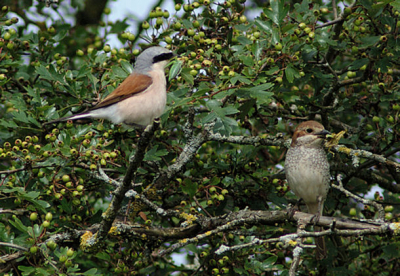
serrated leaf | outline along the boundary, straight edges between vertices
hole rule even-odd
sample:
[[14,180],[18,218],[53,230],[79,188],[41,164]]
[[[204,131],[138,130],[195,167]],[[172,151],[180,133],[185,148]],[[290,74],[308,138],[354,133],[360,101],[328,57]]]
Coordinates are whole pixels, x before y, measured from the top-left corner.
[[0,125],[6,128],[15,128],[19,127],[15,122],[11,120],[7,120],[1,119],[0,121]]
[[168,154],[168,152],[166,149],[158,150],[158,146],[156,146],[154,147],[148,151],[147,151],[143,160],[146,161],[160,161],[161,159],[160,157],[164,156]]
[[243,56],[243,55],[239,57],[243,64],[249,67],[255,66],[254,65],[254,60],[252,56]]
[[267,33],[272,33],[272,26],[271,22],[262,20],[261,18],[256,18],[255,20],[255,24],[261,29]]
[[252,44],[252,41],[246,37],[242,36],[239,36],[237,39],[239,43],[243,45],[247,45]]
[[224,136],[229,136],[232,132],[232,128],[233,126],[237,126],[237,121],[229,117],[217,117],[213,129],[214,132],[219,133]]
[[25,112],[19,111],[14,111],[10,113],[12,114],[12,115],[15,120],[18,121],[25,123],[29,123],[28,117],[26,116]]
[[40,103],[42,102],[42,98],[41,97],[38,89],[34,89],[30,86],[25,87],[26,90],[28,95],[32,97],[34,103],[35,102]]
[[250,84],[253,82],[247,78],[237,73],[238,74],[234,74],[236,75],[230,79],[231,84],[236,84],[234,83],[238,82],[246,84]]
[[285,74],[286,78],[287,79],[289,83],[293,83],[294,78],[298,78],[300,77],[299,73],[296,69],[289,65],[285,70]]
[[39,74],[41,78],[52,81],[55,81],[60,83],[63,85],[67,85],[67,84],[63,77],[63,74],[59,74],[56,70],[53,64],[50,64],[48,69],[42,65],[38,66],[36,69],[36,73],[38,73]]
[[85,78],[89,75],[91,74],[91,67],[90,69],[87,65],[83,65],[79,70],[77,75],[76,78],[76,79]]
[[198,186],[197,182],[190,180],[192,179],[186,178],[182,183],[181,185],[182,189],[183,192],[189,195],[190,199],[191,198],[196,194],[198,187]]
[[66,214],[71,214],[72,212],[72,207],[70,203],[68,202],[67,201],[64,197],[61,201],[61,207],[62,211],[68,213]]
[[272,10],[267,9],[263,10],[267,17],[271,19],[276,25],[280,26],[283,20],[286,16],[289,10],[289,6],[285,6],[285,1],[283,0],[270,0],[270,6]]
[[181,72],[181,75],[183,79],[191,85],[195,84],[194,83],[194,77],[188,72],[190,72],[190,68],[183,68]]
[[270,90],[274,85],[271,83],[267,83],[260,85],[249,88],[241,88],[241,89],[237,91],[239,95],[243,93],[246,94],[250,95],[251,98],[253,98],[257,100],[257,104],[261,104],[270,103],[273,92],[269,92],[266,90]]
[[239,108],[240,113],[238,117],[241,121],[244,121],[246,117],[247,116],[248,116],[250,111],[254,106],[256,103],[256,99],[252,99],[245,101]]
[[120,33],[125,30],[129,26],[126,22],[127,19],[125,19],[122,21],[118,20],[112,24],[111,28],[110,33]]

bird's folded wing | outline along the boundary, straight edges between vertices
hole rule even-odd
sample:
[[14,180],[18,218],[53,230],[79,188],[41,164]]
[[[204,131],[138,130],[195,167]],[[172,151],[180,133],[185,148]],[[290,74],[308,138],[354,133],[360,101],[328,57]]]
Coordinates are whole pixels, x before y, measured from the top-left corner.
[[91,110],[96,109],[108,106],[121,101],[130,97],[147,89],[152,83],[152,78],[146,75],[134,73],[127,77],[114,91],[98,104]]

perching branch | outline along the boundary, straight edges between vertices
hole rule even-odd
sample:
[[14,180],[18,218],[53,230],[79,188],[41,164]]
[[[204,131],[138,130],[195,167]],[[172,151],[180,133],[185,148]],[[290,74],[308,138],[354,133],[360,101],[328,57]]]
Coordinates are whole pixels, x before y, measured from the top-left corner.
[[100,226],[99,230],[96,235],[94,235],[92,239],[88,240],[87,246],[90,247],[95,245],[103,241],[111,227],[112,224],[118,213],[120,209],[126,193],[129,189],[131,187],[131,183],[145,155],[147,146],[148,146],[155,132],[158,128],[160,124],[160,120],[155,120],[152,126],[148,126],[142,134],[138,142],[136,153],[130,161],[130,163],[124,178],[121,185],[114,191],[114,195],[112,200],[107,211],[103,215],[103,219]]

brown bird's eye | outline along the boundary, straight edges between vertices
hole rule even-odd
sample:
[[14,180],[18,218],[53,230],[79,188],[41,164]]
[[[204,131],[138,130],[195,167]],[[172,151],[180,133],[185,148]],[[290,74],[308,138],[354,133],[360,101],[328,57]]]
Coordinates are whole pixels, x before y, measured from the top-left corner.
[[312,133],[314,131],[310,128],[309,127],[306,131],[309,133]]

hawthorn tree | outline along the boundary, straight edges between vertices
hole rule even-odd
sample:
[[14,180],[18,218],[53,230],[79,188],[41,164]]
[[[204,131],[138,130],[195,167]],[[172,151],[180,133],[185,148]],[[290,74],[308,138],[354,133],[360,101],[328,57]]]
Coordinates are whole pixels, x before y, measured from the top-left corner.
[[[100,1],[96,9],[91,9],[92,2],[65,1],[40,3],[30,11],[31,1],[6,1],[0,12],[0,175],[0,271],[6,275],[168,275],[174,272],[181,275],[395,275],[400,269],[399,239],[400,167],[399,159],[400,109],[399,75],[400,55],[398,43],[400,6],[399,1],[295,1],[273,0],[267,3],[246,0],[176,2],[175,11],[167,11],[155,6],[138,30],[132,31],[126,19],[107,23],[107,1]],[[113,90],[130,74],[135,57],[148,45],[163,45],[180,54],[167,69],[168,89],[168,105],[162,117],[144,130],[131,129],[100,120],[61,123],[43,127],[44,122],[86,110]],[[311,215],[291,207],[297,200],[286,184],[283,168],[284,158],[294,127],[300,122],[311,119],[319,121],[334,134],[327,147],[331,168],[331,186],[323,216],[316,222]],[[316,262],[312,238],[323,234],[327,242],[328,257]],[[107,44],[111,34],[116,34],[124,46],[114,50]],[[67,17],[76,17],[75,23],[52,19],[50,10]],[[315,223],[326,228],[323,232],[315,233],[311,227]],[[74,6],[76,14],[70,15],[70,5]],[[186,260],[178,265],[179,257]]]

